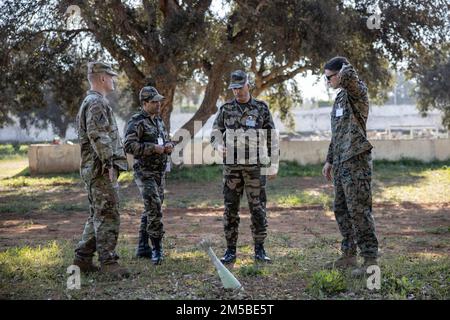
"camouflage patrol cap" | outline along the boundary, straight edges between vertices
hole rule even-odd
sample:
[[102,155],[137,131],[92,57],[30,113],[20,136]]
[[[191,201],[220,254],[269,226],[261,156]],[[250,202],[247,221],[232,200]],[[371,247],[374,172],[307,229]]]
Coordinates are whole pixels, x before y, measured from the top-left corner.
[[228,89],[242,88],[248,81],[248,77],[246,73],[244,71],[240,70],[236,70],[231,73],[231,80]]
[[156,88],[155,88],[151,86],[146,86],[142,88],[139,94],[139,97],[140,101],[146,100],[151,101],[160,101],[164,99],[165,97],[159,94],[159,93]]
[[101,73],[106,73],[112,76],[117,76],[118,74],[112,70],[112,69],[111,65],[100,61],[95,61],[93,62],[89,62],[88,65],[88,74]]

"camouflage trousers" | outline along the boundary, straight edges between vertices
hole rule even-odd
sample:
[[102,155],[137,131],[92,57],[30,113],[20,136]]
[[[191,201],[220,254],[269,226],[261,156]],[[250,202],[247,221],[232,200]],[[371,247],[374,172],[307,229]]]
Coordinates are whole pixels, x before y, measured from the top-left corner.
[[224,166],[223,173],[223,190],[225,210],[224,213],[224,229],[226,241],[228,246],[236,246],[238,237],[238,231],[240,219],[239,214],[240,200],[243,195],[244,187],[245,189],[251,215],[251,228],[252,234],[255,244],[262,244],[267,236],[266,201],[266,176],[261,174],[261,168],[254,166]]
[[94,178],[92,181],[85,181],[86,187],[88,194],[90,214],[85,225],[81,240],[78,244],[75,250],[76,258],[81,260],[90,261],[97,250],[99,262],[105,264],[115,261],[120,257],[115,253],[118,237],[120,224],[118,188],[113,186],[107,175]]
[[141,222],[140,231],[147,231],[149,237],[156,238],[162,238],[165,232],[164,233],[162,218],[162,206],[164,199],[165,177],[165,172],[147,172],[143,173],[139,172],[135,174],[135,181],[140,191],[141,196],[144,202],[144,211],[142,216],[147,218],[140,221],[147,221],[147,224]]
[[369,151],[358,155],[333,167],[335,200],[334,198],[334,211],[336,220],[343,238],[341,245],[341,250],[347,254],[355,254],[359,246],[361,256],[366,257],[377,257],[378,253],[378,243],[375,231],[375,225],[372,213],[372,202],[371,187],[372,165],[371,152]]

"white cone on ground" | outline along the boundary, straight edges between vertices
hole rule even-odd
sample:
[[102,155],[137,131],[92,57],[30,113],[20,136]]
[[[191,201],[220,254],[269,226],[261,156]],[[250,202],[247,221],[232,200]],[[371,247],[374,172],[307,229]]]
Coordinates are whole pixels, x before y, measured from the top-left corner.
[[211,241],[203,239],[200,243],[201,248],[205,250],[210,257],[218,272],[220,278],[225,289],[238,289],[243,290],[242,286],[235,276],[225,267],[217,257],[211,247]]

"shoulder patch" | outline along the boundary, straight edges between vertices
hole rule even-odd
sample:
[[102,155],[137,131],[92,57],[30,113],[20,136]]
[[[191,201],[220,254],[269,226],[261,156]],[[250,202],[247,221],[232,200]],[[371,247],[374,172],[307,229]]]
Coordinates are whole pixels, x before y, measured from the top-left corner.
[[102,102],[103,101],[97,100],[93,100],[95,101],[90,102],[92,101],[89,102],[87,108],[89,112],[93,114],[100,113],[104,112],[105,111],[104,106]]

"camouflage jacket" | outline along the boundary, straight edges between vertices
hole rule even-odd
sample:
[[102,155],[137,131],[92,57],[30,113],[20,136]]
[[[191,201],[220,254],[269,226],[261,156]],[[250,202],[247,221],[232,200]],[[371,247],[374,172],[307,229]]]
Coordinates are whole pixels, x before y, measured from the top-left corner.
[[109,167],[113,167],[121,171],[126,171],[128,167],[126,157],[119,134],[115,118],[107,100],[98,92],[89,90],[85,98],[82,103],[77,116],[77,126],[80,146],[81,148],[81,159],[80,174],[84,181],[89,181],[105,173]]
[[164,172],[166,168],[168,157],[167,153],[159,154],[154,151],[154,147],[159,143],[163,145],[171,140],[170,139],[165,127],[164,123],[160,117],[151,118],[149,114],[143,110],[133,116],[128,122],[125,137],[125,150],[134,156],[134,165],[133,167],[136,172]]
[[369,109],[369,105],[367,89],[366,85],[359,79],[357,73],[350,64],[341,70],[341,90],[337,95],[331,113],[331,124],[332,136],[327,155],[326,161],[332,164],[338,164],[347,160],[365,151],[371,150],[372,146],[367,139],[366,130],[366,126]]
[[[278,143],[276,139],[271,139],[274,133],[275,127],[269,107],[265,102],[251,97],[248,103],[240,104],[234,99],[223,104],[220,108],[213,125],[213,129],[211,133],[211,143],[215,149],[221,144],[226,147],[228,153],[234,146],[234,160],[232,155],[228,159],[224,160],[224,164],[229,165],[244,164],[257,165],[266,164],[273,150],[278,150]],[[241,158],[246,163],[238,162],[237,157],[240,152],[246,156]],[[237,139],[231,138],[233,134]],[[228,143],[232,143],[231,147]]]

